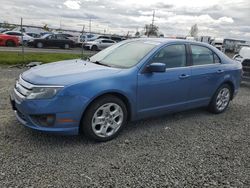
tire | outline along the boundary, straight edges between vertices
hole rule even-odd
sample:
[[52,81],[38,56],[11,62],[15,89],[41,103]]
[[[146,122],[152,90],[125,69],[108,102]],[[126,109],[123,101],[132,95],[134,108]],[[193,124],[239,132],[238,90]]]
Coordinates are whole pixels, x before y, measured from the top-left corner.
[[28,46],[28,41],[26,40],[23,41],[23,46]]
[[15,42],[11,40],[7,40],[6,42],[6,46],[9,47],[15,47],[16,46]]
[[43,48],[43,46],[44,46],[42,42],[38,42],[36,45],[37,48]]
[[91,48],[92,51],[97,51],[98,49],[99,48],[95,45],[94,44]]
[[70,47],[70,45],[68,44],[64,44],[64,49],[69,49]]
[[[89,139],[101,142],[107,141],[112,139],[116,137],[123,128],[125,125],[127,121],[127,111],[126,106],[122,100],[112,95],[106,95],[94,101],[87,109],[87,110],[84,115],[81,124],[81,130]],[[97,122],[97,119],[99,119],[99,122]]]
[[209,105],[209,111],[216,114],[223,113],[227,108],[229,104],[232,97],[232,89],[229,84],[224,84],[220,86],[215,93]]

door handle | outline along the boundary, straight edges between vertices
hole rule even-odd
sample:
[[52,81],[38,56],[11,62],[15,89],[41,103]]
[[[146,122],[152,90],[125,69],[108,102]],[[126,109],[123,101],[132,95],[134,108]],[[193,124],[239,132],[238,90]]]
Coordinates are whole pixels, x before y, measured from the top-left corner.
[[216,71],[218,72],[216,73],[220,74],[224,72],[225,71],[220,69]]
[[178,77],[181,79],[185,79],[189,77],[190,77],[190,75],[184,74],[183,74]]

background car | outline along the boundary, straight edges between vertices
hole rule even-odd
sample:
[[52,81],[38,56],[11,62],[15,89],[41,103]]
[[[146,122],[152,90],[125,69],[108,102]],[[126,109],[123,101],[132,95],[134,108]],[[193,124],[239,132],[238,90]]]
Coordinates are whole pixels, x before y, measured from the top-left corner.
[[28,42],[28,46],[37,47],[37,48],[52,47],[57,47],[61,48],[68,49],[72,47],[74,47],[74,42],[72,40],[68,39],[60,34],[47,34],[38,39],[34,39],[33,41]]
[[98,40],[86,42],[84,45],[85,48],[91,50],[95,51],[97,50],[101,50],[111,46],[115,44],[116,42],[114,40],[106,39],[96,39]]
[[[22,44],[26,45],[28,42],[33,40],[34,38],[30,36],[25,33],[23,33],[19,31],[7,31],[3,33],[5,34],[9,34],[7,35],[15,36],[19,38],[20,44]],[[23,40],[22,42],[22,38],[23,36]]]
[[41,36],[41,35],[37,33],[27,32],[26,34],[34,38],[40,38]]
[[5,34],[0,34],[0,46],[4,46],[15,47],[19,45],[19,39],[18,37]]
[[239,43],[235,45],[235,48],[234,53],[237,54],[238,54],[241,48],[244,47],[250,47],[250,44],[248,43]]
[[237,54],[232,58],[242,64],[242,72],[243,70],[242,76],[242,80],[246,81],[250,81],[250,47],[242,47],[239,52],[239,54]]
[[89,41],[93,41],[97,39],[98,39],[99,35],[88,33],[84,33],[86,34],[80,35],[78,37],[77,44],[81,44]]
[[58,33],[57,36],[61,36],[60,35],[75,42],[76,43],[77,43],[78,37],[79,36],[75,36],[67,33]]
[[223,39],[219,38],[215,38],[211,44],[212,45],[218,49],[218,50],[222,51]]

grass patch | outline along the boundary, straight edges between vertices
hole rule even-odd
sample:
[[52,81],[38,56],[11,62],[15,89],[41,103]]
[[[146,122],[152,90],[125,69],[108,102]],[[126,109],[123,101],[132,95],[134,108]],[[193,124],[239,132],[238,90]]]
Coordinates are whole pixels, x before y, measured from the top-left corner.
[[[32,62],[39,62],[48,63],[57,61],[64,60],[72,59],[81,58],[81,55],[79,54],[72,54],[54,53],[25,53],[24,57],[24,61],[21,54],[17,52],[0,52],[0,65],[7,65],[24,64]],[[84,58],[86,58],[90,55],[85,53]]]

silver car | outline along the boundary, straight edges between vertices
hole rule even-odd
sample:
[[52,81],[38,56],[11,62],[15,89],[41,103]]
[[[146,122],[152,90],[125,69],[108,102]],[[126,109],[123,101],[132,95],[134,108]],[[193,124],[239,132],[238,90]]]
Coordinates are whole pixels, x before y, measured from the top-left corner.
[[104,49],[110,46],[111,46],[116,43],[114,40],[106,39],[98,39],[94,41],[89,41],[84,44],[86,45],[84,45],[86,49],[92,50],[95,51]]
[[236,61],[237,61],[242,64],[242,71],[243,69],[242,76],[242,80],[245,81],[250,81],[250,47],[242,47],[239,52],[239,54],[237,54],[232,58]]

